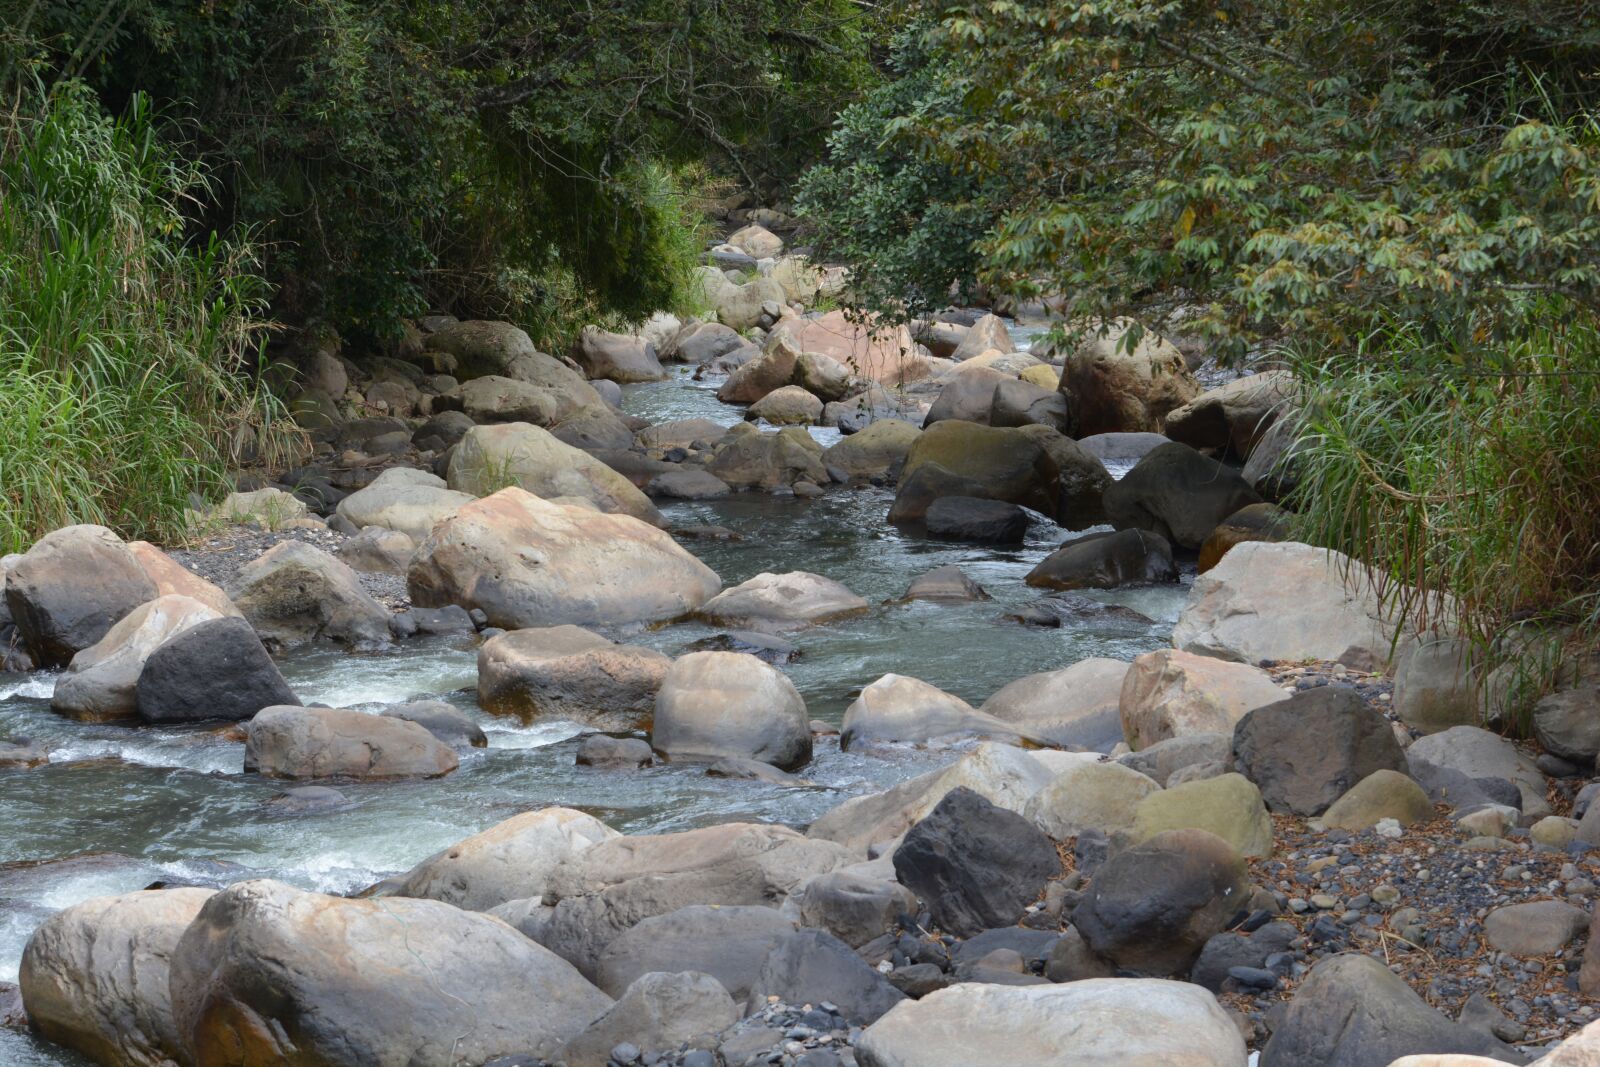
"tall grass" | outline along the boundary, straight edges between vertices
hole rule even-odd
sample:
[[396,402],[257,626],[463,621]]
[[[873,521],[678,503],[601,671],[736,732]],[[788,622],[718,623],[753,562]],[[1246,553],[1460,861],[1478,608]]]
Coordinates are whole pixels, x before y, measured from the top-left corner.
[[0,120],[0,548],[19,551],[49,529],[72,522],[98,522],[130,535],[166,538],[180,535],[191,494],[210,497],[222,490],[227,468],[249,458],[274,459],[293,439],[276,403],[251,380],[262,339],[265,290],[248,243],[187,234],[185,208],[207,195],[205,176],[162,139],[145,103],[136,97],[125,116],[110,118],[88,92],[67,82],[49,93],[18,94]]
[[1331,546],[1373,564],[1379,591],[1399,618],[1421,625],[1445,622],[1473,643],[1481,674],[1506,664],[1523,670],[1522,699],[1548,684],[1560,658],[1550,650],[1593,649],[1600,636],[1600,323],[1593,309],[1552,301],[1533,304],[1513,341],[1487,344],[1426,342],[1405,322],[1380,327],[1353,355],[1301,365],[1301,380],[1314,383],[1307,401],[1298,487],[1293,498],[1305,538]]

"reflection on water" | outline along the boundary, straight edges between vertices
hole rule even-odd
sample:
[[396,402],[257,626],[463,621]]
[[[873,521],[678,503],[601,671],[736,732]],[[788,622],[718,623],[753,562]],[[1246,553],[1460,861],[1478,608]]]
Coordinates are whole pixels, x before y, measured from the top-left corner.
[[[909,752],[894,761],[844,754],[827,738],[803,774],[823,788],[803,789],[708,777],[691,765],[612,773],[573,765],[579,729],[569,723],[524,724],[483,714],[474,701],[476,644],[455,638],[412,642],[396,652],[360,656],[322,649],[288,658],[283,673],[306,702],[362,707],[436,695],[465,710],[485,727],[490,747],[464,753],[459,771],[438,781],[339,784],[353,805],[324,815],[285,817],[266,804],[281,785],[244,773],[238,731],[206,727],[137,727],[69,722],[48,710],[54,679],[46,674],[0,680],[0,737],[34,736],[53,748],[52,765],[0,776],[0,981],[15,981],[20,952],[29,934],[50,912],[92,896],[130,891],[157,881],[217,884],[261,875],[328,892],[351,892],[517,812],[554,804],[584,808],[625,832],[677,830],[733,819],[806,824],[845,796],[879,789],[954,758],[950,752]],[[1165,644],[1188,584],[1090,595],[1144,612],[1154,624],[1126,629],[1036,629],[1000,621],[1000,615],[1038,595],[1022,583],[1027,570],[1069,534],[1038,517],[1027,544],[1000,549],[906,538],[884,521],[892,495],[881,489],[839,489],[815,501],[747,493],[712,502],[668,504],[663,510],[673,525],[718,524],[734,530],[741,540],[686,544],[731,585],[764,571],[809,570],[841,581],[875,606],[863,617],[790,635],[801,655],[784,667],[816,716],[836,723],[859,688],[890,671],[921,678],[977,704],[1016,677],[1103,655],[1126,658]],[[715,401],[715,383],[695,383],[684,374],[672,381],[628,388],[627,409],[654,420],[708,416],[731,426],[740,412]],[[969,604],[894,603],[915,575],[945,564],[958,564],[991,593],[993,601]],[[81,1064],[81,1060],[20,1036],[0,1031],[0,1062],[10,1067]],[[687,623],[611,635],[676,655],[716,629]],[[837,432],[818,429],[818,438],[830,444]]]

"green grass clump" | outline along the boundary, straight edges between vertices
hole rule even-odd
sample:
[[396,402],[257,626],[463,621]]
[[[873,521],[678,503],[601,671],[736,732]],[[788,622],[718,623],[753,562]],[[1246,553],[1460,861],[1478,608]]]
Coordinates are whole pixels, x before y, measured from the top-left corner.
[[126,535],[164,539],[180,535],[191,493],[210,499],[222,490],[228,468],[248,459],[275,459],[292,440],[274,402],[252,380],[264,330],[264,290],[249,243],[189,234],[186,212],[209,192],[204,174],[161,138],[147,105],[137,96],[120,119],[107,116],[90,93],[68,82],[49,93],[19,94],[0,116],[0,502],[0,551],[21,550],[46,531],[75,521],[104,524]]

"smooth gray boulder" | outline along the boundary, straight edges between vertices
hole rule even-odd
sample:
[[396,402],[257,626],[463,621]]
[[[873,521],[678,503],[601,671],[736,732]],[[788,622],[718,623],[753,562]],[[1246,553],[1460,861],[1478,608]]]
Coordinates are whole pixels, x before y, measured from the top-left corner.
[[878,971],[866,963],[854,950],[829,932],[818,929],[804,929],[785,936],[768,952],[749,993],[747,1010],[759,1010],[771,996],[786,1004],[835,1004],[844,1018],[853,1024],[870,1024],[907,998]]
[[65,667],[76,653],[99,642],[116,622],[140,605],[158,597],[158,590],[131,549],[108,528],[91,525],[76,525],[55,530],[40,538],[28,551],[5,566],[5,598],[18,632],[40,667]]
[[135,706],[141,720],[151,723],[189,722],[211,720],[244,721],[266,707],[300,703],[250,624],[242,618],[228,617],[202,621],[164,642],[146,657],[135,686]]
[[562,626],[515,630],[491,637],[478,651],[478,700],[483,709],[494,713],[516,715],[527,721],[567,719],[598,730],[623,732],[648,725],[654,713],[657,693],[671,666],[671,659],[649,648],[618,644],[579,626]]
[[394,895],[438,900],[470,911],[486,911],[513,900],[543,896],[550,872],[596,844],[620,836],[615,831],[591,815],[565,807],[549,807],[516,815],[455,843],[420,863],[401,878]]
[[284,540],[241,569],[226,588],[229,596],[271,650],[287,650],[319,640],[330,640],[360,648],[377,648],[390,644],[389,611],[368,594],[351,568],[316,547],[296,540]]
[[564,1046],[554,1058],[570,1067],[609,1067],[612,1049],[625,1042],[645,1053],[673,1051],[683,1045],[708,1045],[713,1037],[737,1023],[741,1013],[730,994],[714,976],[692,970],[644,973],[621,993],[612,1008]]
[[666,672],[656,695],[651,745],[669,760],[702,760],[732,757],[756,759],[790,771],[810,760],[813,748],[805,702],[786,675],[757,657],[746,653],[708,651],[691,653],[678,659]]
[[771,907],[694,905],[645,919],[613,938],[598,958],[594,980],[601,989],[619,996],[642,975],[670,967],[706,973],[716,979],[739,1003],[749,995],[769,952],[795,931],[795,924]]
[[456,752],[415,722],[345,709],[276,706],[263,709],[246,725],[245,769],[270,777],[310,779],[336,777],[371,779],[406,777],[440,777],[455,770],[460,763]]

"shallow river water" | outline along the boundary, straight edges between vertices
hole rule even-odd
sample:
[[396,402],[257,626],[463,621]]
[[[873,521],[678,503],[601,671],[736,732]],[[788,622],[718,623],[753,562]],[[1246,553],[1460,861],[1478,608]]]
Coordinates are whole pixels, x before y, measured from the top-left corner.
[[[267,804],[282,784],[241,772],[243,745],[218,730],[75,724],[50,712],[51,676],[0,675],[0,737],[32,736],[52,746],[52,762],[43,768],[0,773],[0,979],[13,982],[28,934],[51,912],[93,896],[129,891],[163,880],[217,884],[266,875],[312,890],[354,891],[515,813],[549,805],[581,807],[626,833],[676,830],[736,819],[805,824],[849,795],[877,790],[955,758],[954,752],[909,752],[892,759],[842,753],[826,738],[803,775],[824,788],[798,789],[708,777],[697,767],[668,766],[621,774],[574,766],[578,727],[557,722],[530,726],[483,713],[475,704],[475,643],[435,639],[368,656],[322,649],[285,659],[282,670],[303,701],[358,707],[437,695],[468,711],[485,727],[490,746],[464,754],[459,771],[437,781],[339,784],[353,807],[312,817],[283,817]],[[1092,594],[1147,614],[1154,624],[1042,629],[1000,621],[1007,608],[1036,599],[1022,577],[1068,534],[1038,517],[1026,545],[1012,549],[930,542],[903,536],[884,521],[893,494],[883,489],[835,489],[816,501],[751,493],[713,502],[673,504],[662,509],[673,525],[718,524],[736,531],[738,541],[685,543],[730,586],[764,571],[808,570],[837,579],[875,605],[869,615],[791,635],[801,654],[783,667],[802,693],[812,716],[837,723],[857,690],[886,673],[910,674],[977,704],[1014,678],[1101,655],[1125,658],[1165,645],[1188,584]],[[741,413],[714,400],[714,383],[696,383],[687,376],[628,390],[626,409],[654,420],[705,416],[732,425]],[[945,564],[958,564],[992,594],[993,601],[961,605],[894,604],[912,578]],[[85,1061],[10,1031],[0,1030],[0,1066],[77,1065]],[[675,655],[718,630],[693,623],[610,635]],[[835,430],[813,430],[825,445],[838,439]]]

